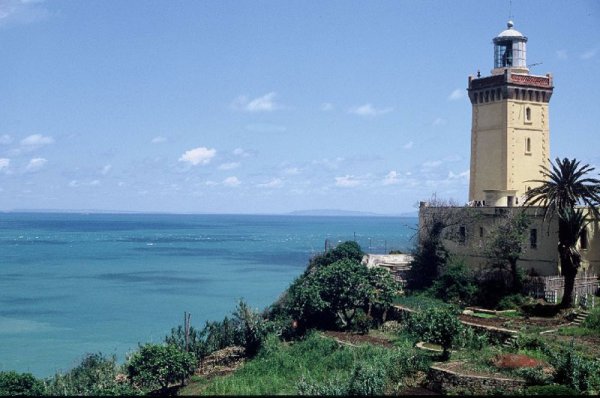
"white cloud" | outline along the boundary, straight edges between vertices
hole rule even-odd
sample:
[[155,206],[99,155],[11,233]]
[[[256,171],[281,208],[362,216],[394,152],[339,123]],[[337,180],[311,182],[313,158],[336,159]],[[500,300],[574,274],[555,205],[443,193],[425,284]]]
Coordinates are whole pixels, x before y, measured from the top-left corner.
[[587,60],[593,58],[597,53],[597,49],[595,48],[596,49],[591,49],[581,54],[580,58],[583,60]]
[[446,120],[438,117],[432,123],[433,126],[442,126],[446,124]]
[[456,89],[452,91],[452,93],[448,96],[448,100],[453,100],[451,101],[458,100],[459,100],[465,97],[465,90],[463,89]]
[[449,170],[448,179],[457,179],[466,178],[468,179],[470,172],[468,169],[464,171],[457,174],[456,174]]
[[50,14],[47,9],[39,4],[44,2],[40,0],[2,0],[0,3],[0,26],[9,23],[32,23],[47,18]]
[[0,158],[0,171],[7,169],[10,165],[10,159],[6,158]]
[[152,144],[157,144],[167,142],[167,138],[162,136],[155,136],[151,141]]
[[233,150],[233,154],[236,156],[245,157],[249,157],[250,155],[248,152],[241,148],[237,148]]
[[279,178],[275,178],[265,183],[257,184],[257,187],[264,188],[274,188],[279,187],[283,185],[283,181]]
[[436,160],[434,161],[427,161],[422,164],[422,167],[428,169],[435,168],[439,166],[443,163],[441,160]]
[[32,147],[37,147],[54,143],[54,139],[53,138],[49,136],[45,136],[38,134],[33,134],[35,135],[31,135],[20,141],[21,146]]
[[234,100],[233,105],[234,109],[250,112],[270,112],[281,108],[283,107],[275,102],[276,92],[270,92],[262,96],[250,100],[245,96],[239,96]]
[[203,147],[199,147],[186,151],[179,159],[179,161],[189,163],[194,166],[200,164],[204,165],[208,164],[211,160],[216,154],[216,150]]
[[25,169],[26,172],[35,172],[41,170],[47,162],[48,161],[44,158],[34,158],[29,161],[29,162]]
[[327,103],[329,102],[321,104],[320,110],[321,109],[323,111],[332,111],[334,109],[334,105],[331,103]]
[[98,180],[93,180],[88,184],[91,186],[96,186],[100,185],[100,181]]
[[289,175],[296,175],[300,174],[301,171],[300,170],[298,167],[288,167],[290,168],[285,168],[283,171],[284,174]]
[[5,134],[0,136],[0,145],[7,145],[11,143],[12,142],[12,138],[7,134]]
[[361,184],[361,182],[353,176],[349,175],[344,175],[346,176],[339,177],[335,177],[336,182],[335,183],[336,186],[346,188],[355,187]]
[[398,173],[394,170],[392,170],[385,176],[383,181],[383,185],[391,185],[398,184],[400,181],[398,177]]
[[414,143],[413,141],[409,141],[409,142],[403,145],[403,149],[411,149],[413,147]]
[[223,185],[231,187],[236,187],[240,185],[241,183],[241,181],[235,176],[232,176],[225,178],[222,183]]
[[382,115],[387,113],[392,112],[393,108],[390,107],[386,108],[381,108],[379,109],[374,107],[369,103],[350,109],[349,112],[360,116],[371,117]]
[[218,169],[223,170],[230,170],[238,168],[240,165],[240,163],[238,162],[231,162],[227,163],[224,163],[219,166]]
[[107,175],[110,171],[112,169],[112,165],[108,164],[101,169],[100,173],[103,175]]
[[556,56],[560,59],[564,60],[568,59],[568,54],[566,50],[562,49],[556,51]]

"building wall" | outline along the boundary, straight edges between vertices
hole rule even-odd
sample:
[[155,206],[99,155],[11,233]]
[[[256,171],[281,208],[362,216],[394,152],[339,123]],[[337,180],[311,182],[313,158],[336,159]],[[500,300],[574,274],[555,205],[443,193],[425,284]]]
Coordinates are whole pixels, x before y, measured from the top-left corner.
[[[496,224],[502,220],[504,213],[511,209],[504,207],[472,207],[456,208],[430,207],[423,203],[419,210],[420,226],[426,225],[426,218],[431,217],[435,212],[446,211],[454,212],[453,218],[459,221],[451,223],[444,234],[443,243],[449,253],[464,260],[471,269],[479,270],[489,267],[490,261],[484,254],[486,246],[489,245],[489,237]],[[542,276],[560,275],[560,264],[557,247],[558,239],[558,223],[557,219],[543,221],[543,212],[541,208],[515,209],[524,210],[530,217],[531,222],[523,247],[524,251],[516,266],[527,272],[532,271]],[[587,249],[580,249],[582,256],[582,265],[579,273],[600,275],[600,224],[596,222],[588,225],[588,240]],[[531,230],[535,230],[536,239],[535,246],[530,242]],[[460,227],[464,228],[464,238],[463,240]],[[462,217],[458,214],[464,212]]]

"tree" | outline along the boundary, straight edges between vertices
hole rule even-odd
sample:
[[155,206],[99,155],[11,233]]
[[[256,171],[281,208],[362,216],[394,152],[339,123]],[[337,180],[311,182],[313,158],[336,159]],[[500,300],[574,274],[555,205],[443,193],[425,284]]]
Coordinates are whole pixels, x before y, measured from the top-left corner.
[[443,348],[442,359],[446,360],[450,358],[450,350],[459,339],[463,330],[463,326],[455,313],[454,309],[450,307],[432,307],[420,312],[412,315],[409,319],[408,329],[415,335],[418,336],[431,343],[438,344]]
[[580,265],[580,256],[577,251],[576,245],[582,230],[578,218],[583,218],[582,213],[578,216],[574,206],[581,204],[588,207],[590,216],[596,220],[600,218],[598,207],[600,202],[600,180],[586,176],[596,169],[587,164],[581,165],[576,159],[556,158],[555,164],[551,164],[552,170],[542,165],[541,170],[544,179],[531,181],[541,184],[526,193],[525,206],[540,206],[544,208],[544,221],[558,216],[558,248],[561,265],[561,269],[565,279],[565,287],[563,296],[560,306],[566,308],[572,305],[574,281]]
[[392,300],[399,288],[388,271],[375,268],[371,269],[355,261],[343,259],[326,266],[317,268],[311,273],[306,274],[296,279],[289,288],[285,300],[285,306],[294,318],[299,321],[302,327],[316,327],[325,328],[338,326],[345,329],[352,328],[357,315],[374,308],[383,314],[391,306]]
[[505,217],[496,226],[490,233],[490,238],[484,250],[485,254],[490,260],[492,266],[502,268],[509,264],[512,280],[512,288],[513,292],[518,292],[521,288],[521,283],[517,269],[517,262],[523,253],[524,249],[523,244],[526,238],[526,233],[530,224],[530,220],[523,211],[508,211]]
[[44,386],[42,382],[36,378],[30,373],[19,373],[12,371],[2,371],[0,374],[0,396],[40,396],[44,394]]
[[339,244],[334,248],[323,253],[315,256],[310,259],[306,272],[313,272],[318,268],[330,265],[338,261],[346,259],[360,263],[365,253],[362,250],[359,244],[353,241],[346,241]]
[[160,388],[161,394],[165,394],[168,390],[169,385],[179,381],[183,383],[195,370],[196,360],[193,354],[180,350],[176,345],[161,345],[148,343],[140,347],[129,359],[127,363],[127,370],[129,378],[134,384],[152,391],[156,390]]
[[460,206],[452,201],[439,199],[434,195],[428,202],[420,207],[419,220],[418,241],[407,277],[408,281],[407,287],[412,290],[428,289],[441,273],[448,263],[449,255],[444,245],[444,239],[453,240],[461,240],[460,235],[455,233],[460,226],[466,227],[479,217],[478,212],[466,206]]

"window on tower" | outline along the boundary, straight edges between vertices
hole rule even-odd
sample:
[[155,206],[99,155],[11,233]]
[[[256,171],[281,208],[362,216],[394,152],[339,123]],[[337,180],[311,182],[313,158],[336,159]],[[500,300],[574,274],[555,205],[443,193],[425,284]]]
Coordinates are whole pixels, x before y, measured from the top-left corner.
[[525,122],[531,122],[531,116],[532,118],[531,112],[531,108],[529,107],[528,106],[525,110]]
[[525,140],[525,153],[527,154],[531,154],[531,138],[527,137]]

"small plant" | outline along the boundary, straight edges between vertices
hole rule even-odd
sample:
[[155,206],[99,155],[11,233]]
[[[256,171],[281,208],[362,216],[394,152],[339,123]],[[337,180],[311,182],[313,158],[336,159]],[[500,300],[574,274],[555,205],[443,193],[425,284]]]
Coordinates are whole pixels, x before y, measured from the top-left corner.
[[552,381],[552,375],[547,372],[546,373],[542,367],[535,367],[531,368],[522,368],[516,371],[517,375],[521,377],[526,381],[527,385],[549,385]]
[[600,389],[600,362],[597,360],[593,361],[582,356],[575,352],[572,342],[569,348],[561,351],[551,356],[551,364],[555,367],[554,381],[558,383],[569,387],[579,392],[587,392],[591,391],[596,392]]
[[552,395],[569,396],[573,396],[578,395],[578,391],[566,386],[553,384],[551,385],[531,386],[527,388],[523,391],[524,395],[530,395],[537,396],[535,395],[544,396]]
[[586,318],[583,324],[584,327],[597,331],[595,332],[600,332],[600,307],[596,307],[598,308],[593,309],[589,315]]
[[376,396],[383,395],[386,375],[385,370],[380,366],[376,366],[369,364],[358,363],[352,371],[347,390],[349,395],[366,396]]

